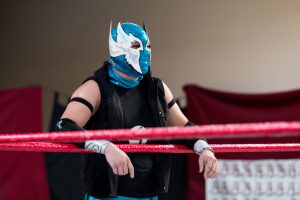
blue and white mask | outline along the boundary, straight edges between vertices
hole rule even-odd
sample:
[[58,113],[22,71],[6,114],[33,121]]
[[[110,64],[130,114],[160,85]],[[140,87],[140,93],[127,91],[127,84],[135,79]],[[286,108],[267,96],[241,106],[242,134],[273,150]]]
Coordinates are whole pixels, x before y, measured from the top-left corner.
[[[149,71],[151,59],[151,50],[150,41],[146,32],[146,30],[137,25],[133,23],[125,22],[127,23],[119,23],[112,31],[110,25],[109,44],[110,61],[112,65],[109,70],[109,74],[112,83],[127,88],[131,88],[137,86],[145,74]],[[133,78],[137,78],[137,80],[128,79],[123,77],[116,73],[113,67],[116,69]]]

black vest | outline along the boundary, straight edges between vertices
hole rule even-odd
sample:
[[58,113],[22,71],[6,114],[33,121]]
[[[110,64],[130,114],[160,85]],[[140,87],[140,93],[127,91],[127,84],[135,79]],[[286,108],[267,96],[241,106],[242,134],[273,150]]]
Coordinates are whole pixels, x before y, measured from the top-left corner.
[[[90,130],[105,129],[119,129],[124,128],[124,122],[120,100],[113,84],[109,82],[108,71],[109,62],[105,62],[102,68],[96,71],[94,75],[86,80],[93,80],[97,82],[101,93],[101,101],[99,109],[91,118],[88,122],[85,128]],[[106,161],[105,156],[101,154],[83,154],[83,168],[82,173],[86,192],[91,195],[98,198],[113,197],[117,195],[118,176],[113,174],[112,169]],[[168,109],[165,100],[163,84],[161,80],[157,78],[154,78],[148,73],[141,82],[148,93],[148,100],[153,116],[155,127],[162,127],[166,126]],[[170,172],[170,155],[166,154],[155,154],[155,165],[157,193],[168,192]],[[157,141],[157,143],[164,144],[170,143],[167,141]]]

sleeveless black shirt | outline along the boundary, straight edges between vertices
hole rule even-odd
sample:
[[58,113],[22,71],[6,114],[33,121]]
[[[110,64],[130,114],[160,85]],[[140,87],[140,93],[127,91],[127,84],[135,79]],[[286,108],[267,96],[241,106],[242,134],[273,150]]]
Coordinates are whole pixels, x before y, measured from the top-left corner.
[[[149,153],[132,153],[128,155],[134,167],[135,176],[132,180],[128,175],[119,177],[118,188],[118,194],[122,196],[138,197],[140,198],[151,197],[156,194],[155,176],[155,172],[154,163],[155,162],[154,155]],[[131,89],[127,89],[116,86],[115,87],[120,100],[124,122],[124,127],[129,129],[137,126],[150,127],[154,127],[154,121],[147,98],[147,93],[145,89],[143,89],[141,85]]]

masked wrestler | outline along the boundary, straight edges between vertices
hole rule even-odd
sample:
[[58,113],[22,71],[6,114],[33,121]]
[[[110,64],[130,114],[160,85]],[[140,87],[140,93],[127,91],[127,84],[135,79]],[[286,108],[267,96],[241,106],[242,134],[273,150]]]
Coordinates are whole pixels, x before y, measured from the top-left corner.
[[[135,24],[126,22],[127,23],[118,23],[114,29],[110,28],[109,39],[109,47],[110,59],[90,77],[86,79],[83,83],[73,94],[69,104],[57,125],[57,130],[62,131],[107,129],[161,127],[170,126],[183,126],[192,125],[184,115],[174,101],[170,89],[160,79],[152,77],[150,68],[151,58],[151,44],[146,29]],[[143,199],[147,200],[158,199],[158,194],[168,191],[170,175],[170,154],[158,154],[144,153],[128,155],[111,142],[106,140],[91,140],[78,145],[83,148],[97,152],[97,154],[85,154],[83,161],[83,176],[86,193],[86,199],[94,200],[105,199]],[[205,140],[201,139],[197,141],[193,140],[171,141],[175,143],[185,144],[199,155],[199,172],[204,172],[204,178],[215,178],[218,174],[218,166],[216,158]],[[147,139],[139,141],[130,139],[129,143],[146,143]],[[170,141],[155,141],[161,144],[168,144]]]

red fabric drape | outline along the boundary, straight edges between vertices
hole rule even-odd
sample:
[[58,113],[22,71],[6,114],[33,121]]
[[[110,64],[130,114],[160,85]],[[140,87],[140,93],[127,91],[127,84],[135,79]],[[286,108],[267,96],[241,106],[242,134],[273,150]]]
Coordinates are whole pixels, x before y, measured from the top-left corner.
[[[187,98],[187,115],[189,120],[197,124],[215,124],[238,123],[273,121],[296,121],[300,119],[300,90],[297,90],[288,92],[268,94],[257,94],[253,95],[247,94],[241,94],[216,91],[203,88],[193,85],[188,85],[184,87]],[[203,175],[198,173],[198,169],[197,156],[192,154],[189,158],[188,185],[187,200],[194,200],[205,199],[205,192]],[[216,154],[216,158],[245,159],[264,159],[273,158],[277,159],[292,158],[300,158],[299,153],[260,153],[255,153]],[[224,138],[209,140],[208,142],[212,144],[223,144],[227,143],[231,144],[240,143],[271,143],[300,142],[300,138],[261,138],[257,139],[250,136],[246,139],[222,139]]]
[[[21,199],[24,200],[49,200],[49,195],[48,186],[44,162],[44,157],[43,153],[21,152],[0,152],[0,199],[11,200]],[[29,87],[31,88],[12,89],[0,91],[0,133],[29,132],[42,132],[42,107],[41,88],[37,87]]]

